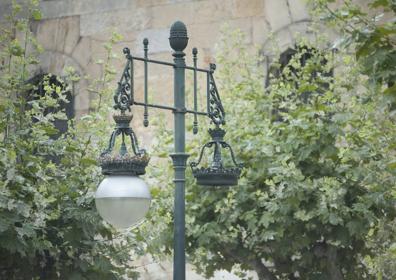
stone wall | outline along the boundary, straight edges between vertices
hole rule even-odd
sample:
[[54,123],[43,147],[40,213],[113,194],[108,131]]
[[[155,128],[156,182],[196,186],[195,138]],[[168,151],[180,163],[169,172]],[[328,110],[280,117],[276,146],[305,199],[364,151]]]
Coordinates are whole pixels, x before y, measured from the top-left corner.
[[[268,41],[269,33],[273,34],[282,50],[295,43],[295,36],[300,33],[308,35],[307,29],[310,19],[303,0],[112,0],[43,0],[40,4],[44,19],[33,24],[32,28],[45,51],[41,56],[41,63],[35,71],[64,76],[65,68],[71,65],[83,78],[74,85],[75,93],[75,111],[78,118],[88,112],[93,98],[87,89],[89,81],[84,77],[99,78],[102,72],[96,61],[105,57],[104,43],[110,39],[113,30],[123,35],[124,40],[115,46],[115,52],[121,56],[114,64],[121,73],[125,61],[122,55],[122,49],[127,45],[134,55],[142,55],[142,40],[147,37],[149,41],[149,58],[172,61],[171,51],[168,41],[170,25],[177,20],[183,20],[187,26],[190,40],[186,52],[186,62],[192,64],[191,50],[194,46],[198,48],[198,63],[200,67],[208,67],[209,62],[215,62],[214,54],[216,45],[219,41],[222,27],[227,24],[230,28],[240,29],[245,35],[244,45],[260,47],[265,55],[271,55]],[[152,102],[172,105],[173,77],[172,69],[149,65],[149,94]],[[135,74],[135,96],[142,101],[143,87],[142,64],[137,64]],[[143,129],[140,108],[137,108],[133,124],[138,134],[149,136],[151,130]],[[7,8],[11,0],[0,3],[0,21]],[[262,65],[265,72],[266,65]]]
[[[265,50],[269,32],[273,31],[282,49],[294,43],[294,36],[295,32],[306,33],[309,16],[302,0],[164,0],[48,0],[41,3],[43,18],[37,25],[34,30],[45,51],[42,56],[41,68],[36,70],[61,75],[66,66],[73,66],[83,76],[87,74],[96,78],[100,73],[95,61],[104,55],[103,43],[110,39],[111,30],[115,30],[123,35],[124,40],[116,46],[116,51],[121,55],[123,46],[128,46],[134,54],[142,55],[142,41],[146,36],[149,40],[149,56],[154,59],[172,60],[168,41],[170,25],[176,20],[182,20],[187,26],[190,39],[186,52],[188,52],[187,61],[191,63],[191,48],[197,46],[199,53],[199,63],[201,67],[207,67],[208,62],[214,62],[214,48],[219,39],[221,27],[226,23],[232,28],[238,28],[244,32],[246,37],[244,44],[261,46]],[[155,101],[169,103],[169,97],[172,91],[172,70],[153,66],[150,70],[150,92],[157,97]],[[87,81],[82,79],[78,86],[75,107],[77,115],[81,115],[89,111],[90,97],[87,91]],[[142,73],[136,72],[136,94],[141,96],[142,88]],[[121,58],[115,65],[121,71],[124,62]]]

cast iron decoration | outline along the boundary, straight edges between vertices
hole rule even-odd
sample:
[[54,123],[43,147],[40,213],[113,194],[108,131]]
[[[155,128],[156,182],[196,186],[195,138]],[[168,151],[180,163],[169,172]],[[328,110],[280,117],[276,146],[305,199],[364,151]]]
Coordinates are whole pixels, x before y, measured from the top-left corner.
[[[193,126],[193,133],[198,134],[198,115],[209,117],[215,128],[209,129],[212,140],[203,146],[198,161],[190,164],[198,184],[213,186],[227,186],[236,185],[240,176],[242,165],[236,162],[234,154],[229,144],[224,141],[225,130],[219,127],[225,125],[225,112],[213,77],[216,66],[211,63],[209,69],[202,69],[197,66],[197,58],[198,52],[197,48],[192,48],[193,66],[186,66],[183,52],[188,43],[187,29],[183,22],[177,21],[171,26],[169,42],[173,52],[173,63],[149,59],[148,54],[149,39],[143,39],[144,58],[133,56],[128,48],[123,49],[127,61],[114,96],[114,109],[120,112],[114,116],[116,126],[110,138],[108,147],[100,156],[102,172],[106,177],[98,188],[95,198],[98,210],[104,219],[115,226],[126,227],[135,224],[143,218],[148,209],[151,197],[146,183],[137,176],[144,174],[149,158],[145,151],[139,148],[136,136],[130,125],[132,118],[132,105],[144,106],[143,121],[143,126],[148,127],[149,108],[154,108],[172,111],[174,116],[174,153],[170,155],[173,161],[175,190],[174,219],[174,280],[185,280],[185,172],[188,155],[185,151],[185,115],[189,113],[194,115]],[[173,67],[174,74],[174,106],[168,106],[148,103],[148,69],[150,63]],[[134,64],[137,60],[143,63],[144,69],[144,102],[135,101],[134,90]],[[185,73],[187,69],[193,71],[194,82],[193,87],[193,109],[186,108],[185,87]],[[206,74],[206,104],[201,105],[207,109],[203,111],[198,110],[197,73]],[[231,166],[226,165],[223,160],[222,149],[230,150]],[[205,150],[213,147],[213,156],[207,160],[203,160]],[[117,137],[121,137],[121,143],[118,152],[114,151]],[[209,162],[209,166],[201,166],[203,162]],[[125,214],[125,208],[131,211]],[[125,144],[129,141],[130,145]]]
[[[113,118],[116,122],[116,126],[110,138],[108,148],[100,155],[100,162],[102,169],[102,173],[105,175],[134,175],[136,176],[145,174],[145,168],[150,160],[144,149],[139,149],[137,139],[134,132],[129,124],[132,119],[132,115],[128,115],[123,112],[119,115],[114,115]],[[120,134],[122,138],[122,141],[120,149],[118,153],[113,153],[113,151],[116,139]],[[130,153],[125,142],[126,137],[130,138],[131,146],[130,145],[131,151]]]
[[[199,162],[191,162],[190,164],[194,176],[197,180],[197,184],[201,185],[214,186],[230,186],[237,185],[243,165],[241,163],[237,163],[235,159],[234,153],[230,145],[223,140],[226,131],[217,126],[213,129],[209,129],[209,133],[211,136],[212,140],[207,143],[202,147],[198,161]],[[213,147],[214,149],[213,157],[211,165],[208,167],[198,167],[202,160],[205,149]],[[224,148],[229,149],[231,156],[232,161],[234,165],[233,167],[225,167],[223,163],[221,149]]]
[[[123,174],[140,175],[145,174],[145,168],[148,164],[149,158],[144,149],[139,149],[137,139],[134,132],[129,124],[132,119],[132,115],[125,112],[131,112],[131,105],[139,105],[144,107],[144,126],[148,126],[148,107],[150,107],[175,111],[176,108],[153,104],[148,104],[148,87],[147,74],[148,62],[169,65],[174,64],[148,59],[148,38],[143,39],[144,53],[144,58],[134,57],[131,55],[129,47],[122,49],[127,61],[114,96],[114,109],[121,111],[121,114],[112,116],[116,123],[116,127],[110,138],[109,145],[107,149],[101,154],[100,160],[103,174]],[[229,144],[223,140],[226,131],[219,126],[225,125],[225,112],[216,85],[213,75],[216,69],[216,65],[211,62],[209,70],[197,68],[197,48],[192,48],[194,67],[185,66],[185,69],[193,70],[194,74],[194,110],[189,110],[185,109],[185,112],[194,114],[193,131],[195,135],[198,131],[198,124],[197,115],[206,115],[211,119],[211,123],[216,127],[208,130],[212,140],[205,144],[202,148],[197,162],[191,162],[190,165],[199,185],[216,186],[229,186],[236,185],[240,176],[243,165],[236,162],[233,150]],[[144,62],[144,103],[134,101],[134,60],[139,60]],[[207,75],[207,112],[198,112],[197,107],[197,72],[205,72]],[[184,41],[180,39],[187,35],[186,30],[171,30],[171,34],[175,39],[172,46],[178,52],[185,47]],[[200,166],[207,148],[213,148],[213,155],[210,166],[205,167]],[[223,162],[222,149],[228,149],[234,166],[226,167]],[[112,154],[116,137],[122,135],[122,141],[120,151],[117,155]],[[125,143],[125,137],[129,137],[133,154],[129,153]]]
[[[210,72],[208,76],[209,83],[208,96],[208,102],[207,106],[208,110],[208,115],[215,127],[214,129],[209,129],[208,131],[212,139],[202,147],[198,161],[190,163],[194,177],[196,178],[199,185],[216,186],[232,186],[237,184],[243,166],[241,163],[237,163],[235,159],[234,153],[230,145],[222,139],[227,132],[219,127],[225,124],[225,112],[213,77],[213,73],[216,68],[215,64],[210,64]],[[204,152],[206,148],[213,148],[214,148],[213,158],[210,166],[206,167],[198,167],[203,159]],[[224,167],[221,150],[222,148],[226,148],[230,151],[232,162],[235,165],[231,167]]]
[[[125,111],[131,112],[131,106],[133,102],[133,61],[130,57],[130,53],[128,48],[124,48],[124,53],[128,59],[128,61],[126,65],[121,78],[118,83],[118,87],[114,95],[114,109],[122,111],[121,113],[113,116],[116,126],[110,138],[107,149],[100,155],[100,162],[102,169],[102,173],[105,175],[136,175],[136,176],[145,174],[145,168],[149,162],[149,158],[144,149],[139,149],[137,138],[133,130],[129,125],[133,117],[132,113],[125,113]],[[113,152],[116,140],[116,139],[120,134],[122,138],[121,146],[118,154]],[[125,142],[126,137],[130,139],[131,146],[130,144],[131,151],[129,151]]]

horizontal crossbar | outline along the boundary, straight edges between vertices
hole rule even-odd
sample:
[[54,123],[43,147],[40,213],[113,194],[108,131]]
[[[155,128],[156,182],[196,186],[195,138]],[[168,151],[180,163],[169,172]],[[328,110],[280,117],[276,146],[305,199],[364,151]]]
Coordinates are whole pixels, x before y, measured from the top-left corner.
[[[177,111],[177,108],[169,106],[154,104],[145,103],[141,102],[134,101],[134,105],[144,106],[149,107],[160,109],[163,109],[173,111]],[[209,113],[197,111],[191,110],[186,109],[185,111],[186,113],[190,113],[199,115],[203,115],[207,116],[208,114]]]
[[[135,60],[151,63],[159,64],[164,65],[175,67],[175,64],[173,63],[156,60],[148,59],[139,57],[131,56],[132,59]],[[213,70],[205,69],[201,68],[197,68],[189,66],[184,66],[185,69],[201,72],[208,73],[213,73]]]

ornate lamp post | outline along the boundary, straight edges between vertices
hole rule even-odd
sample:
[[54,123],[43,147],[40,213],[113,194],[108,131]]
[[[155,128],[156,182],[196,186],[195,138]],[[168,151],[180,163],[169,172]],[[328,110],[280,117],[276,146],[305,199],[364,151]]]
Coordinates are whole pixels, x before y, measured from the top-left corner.
[[[188,42],[187,29],[183,22],[177,21],[171,26],[169,42],[173,51],[174,63],[148,59],[148,40],[144,38],[144,58],[132,56],[128,48],[124,48],[124,52],[127,62],[114,97],[115,104],[114,108],[121,113],[114,115],[116,126],[110,138],[109,146],[100,156],[102,172],[106,177],[99,186],[95,196],[97,209],[102,217],[108,222],[116,227],[125,228],[134,225],[143,219],[149,208],[151,198],[146,183],[137,176],[144,174],[149,158],[144,150],[139,149],[136,136],[129,124],[132,119],[131,105],[144,106],[144,126],[148,126],[148,107],[172,111],[174,115],[174,153],[170,155],[173,161],[175,190],[174,209],[174,259],[173,280],[185,280],[185,173],[188,154],[185,153],[185,116],[188,112],[194,115],[193,131],[195,135],[198,131],[198,115],[208,116],[216,128],[208,130],[213,139],[202,148],[198,161],[190,163],[194,175],[198,184],[210,186],[227,186],[236,185],[243,165],[236,163],[231,147],[223,139],[225,131],[219,127],[225,124],[225,113],[216,86],[213,76],[216,67],[212,63],[208,69],[197,68],[197,48],[192,49],[194,67],[186,65],[183,51],[186,47]],[[148,63],[159,64],[174,67],[174,107],[148,103],[148,79],[147,75]],[[134,61],[140,61],[144,63],[144,102],[139,102],[134,99]],[[203,72],[207,75],[206,96],[206,112],[197,111],[197,72]],[[194,108],[190,110],[185,105],[185,70],[193,71],[194,77]],[[214,148],[214,154],[209,166],[205,167],[199,167],[206,148]],[[223,164],[221,149],[229,149],[233,167],[228,167]],[[118,151],[114,151],[117,136],[122,136]],[[130,148],[125,144],[128,137],[130,141]]]

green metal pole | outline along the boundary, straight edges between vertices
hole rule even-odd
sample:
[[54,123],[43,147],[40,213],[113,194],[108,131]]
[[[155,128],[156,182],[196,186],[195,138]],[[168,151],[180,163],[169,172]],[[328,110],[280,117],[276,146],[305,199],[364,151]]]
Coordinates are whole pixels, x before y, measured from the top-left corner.
[[188,156],[185,152],[185,116],[186,112],[185,103],[185,54],[183,51],[187,45],[188,41],[186,26],[182,22],[178,21],[171,26],[169,42],[174,51],[173,53],[175,66],[174,67],[174,137],[175,153],[171,155],[173,162],[175,174],[174,180],[175,184],[174,217],[174,253],[173,276],[173,280],[185,280],[186,276],[185,268],[186,264],[185,255],[185,175],[186,163]]

